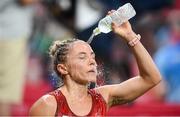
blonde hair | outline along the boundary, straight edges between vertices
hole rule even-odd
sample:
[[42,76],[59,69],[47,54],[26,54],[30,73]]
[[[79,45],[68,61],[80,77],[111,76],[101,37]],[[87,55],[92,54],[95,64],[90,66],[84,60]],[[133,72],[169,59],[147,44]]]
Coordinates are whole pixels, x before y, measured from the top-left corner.
[[57,75],[60,76],[61,76],[61,75],[57,69],[57,65],[63,63],[65,63],[67,59],[67,55],[69,51],[70,45],[74,42],[79,40],[74,38],[72,39],[71,39],[60,41],[55,41],[50,48],[49,54],[52,60],[53,64],[53,68]]

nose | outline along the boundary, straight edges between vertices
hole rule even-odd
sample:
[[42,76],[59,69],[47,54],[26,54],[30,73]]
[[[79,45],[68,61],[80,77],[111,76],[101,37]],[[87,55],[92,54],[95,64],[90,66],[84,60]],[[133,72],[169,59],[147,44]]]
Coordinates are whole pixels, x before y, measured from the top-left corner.
[[94,58],[90,58],[90,65],[95,65],[97,68],[97,64],[95,59]]

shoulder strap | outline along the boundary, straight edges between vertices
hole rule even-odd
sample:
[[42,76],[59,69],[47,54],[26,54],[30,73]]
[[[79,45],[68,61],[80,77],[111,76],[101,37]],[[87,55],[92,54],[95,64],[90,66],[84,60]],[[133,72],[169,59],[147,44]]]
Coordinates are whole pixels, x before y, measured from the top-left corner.
[[92,96],[93,98],[94,103],[93,101],[94,105],[94,107],[93,107],[97,113],[100,113],[100,115],[105,115],[107,110],[107,105],[103,97],[99,92],[94,89],[90,89],[89,92]]
[[62,100],[62,94],[60,90],[56,90],[49,93],[49,95],[51,95],[55,97],[57,103],[57,107],[55,116],[58,116],[59,105],[62,105],[60,103],[62,102],[59,100]]

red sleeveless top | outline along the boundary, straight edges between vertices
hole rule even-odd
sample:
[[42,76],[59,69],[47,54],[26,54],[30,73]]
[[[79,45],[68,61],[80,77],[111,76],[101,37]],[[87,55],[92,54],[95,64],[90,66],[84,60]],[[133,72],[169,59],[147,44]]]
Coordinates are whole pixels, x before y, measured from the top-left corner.
[[[91,110],[87,116],[105,116],[107,111],[107,106],[105,101],[101,94],[100,94],[93,89],[89,89],[91,90],[88,90],[88,93],[91,95],[92,99],[92,105]],[[57,104],[56,116],[76,116],[71,110],[68,105],[67,101],[65,97],[60,90],[56,90],[48,94],[55,96],[54,97],[56,98]]]

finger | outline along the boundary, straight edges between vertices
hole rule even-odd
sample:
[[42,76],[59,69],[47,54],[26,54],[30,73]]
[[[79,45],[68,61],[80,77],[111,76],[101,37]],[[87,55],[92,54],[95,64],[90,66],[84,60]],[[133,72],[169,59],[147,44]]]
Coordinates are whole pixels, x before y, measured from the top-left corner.
[[114,22],[113,21],[111,26],[113,30],[117,28],[119,26]]
[[111,14],[111,11],[108,11],[107,15]]
[[116,11],[114,10],[110,10],[112,11],[108,11],[108,15],[112,14],[112,13]]
[[117,10],[111,10],[111,13],[115,12]]
[[112,22],[112,26],[118,26],[118,24],[114,22]]

